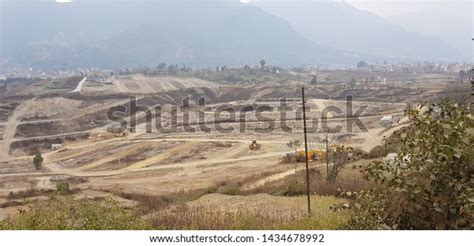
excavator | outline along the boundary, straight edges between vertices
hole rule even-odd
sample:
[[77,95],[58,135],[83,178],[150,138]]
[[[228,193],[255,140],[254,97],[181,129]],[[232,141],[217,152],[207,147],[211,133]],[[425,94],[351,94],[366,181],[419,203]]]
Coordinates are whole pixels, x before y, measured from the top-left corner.
[[253,139],[252,142],[249,147],[250,150],[255,151],[259,150],[261,146],[262,145],[258,144],[256,139]]

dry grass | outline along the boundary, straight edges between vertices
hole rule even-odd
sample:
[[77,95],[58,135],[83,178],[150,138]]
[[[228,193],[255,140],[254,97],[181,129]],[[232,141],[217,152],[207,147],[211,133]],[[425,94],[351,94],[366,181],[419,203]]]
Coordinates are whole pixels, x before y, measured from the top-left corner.
[[139,203],[136,209],[139,215],[144,215],[148,214],[168,208],[173,205],[186,203],[186,202],[198,199],[202,196],[209,193],[208,190],[193,190],[191,191],[183,191],[167,195],[154,196],[150,195],[143,194],[131,193],[119,192],[117,195],[122,198],[135,201]]
[[362,167],[359,163],[349,164],[344,168],[335,184],[327,184],[323,167],[311,170],[311,190],[314,195],[312,199],[313,209],[312,217],[307,215],[306,206],[306,197],[297,195],[292,197],[283,196],[288,191],[291,180],[298,180],[297,185],[301,186],[298,192],[305,193],[305,172],[301,171],[297,173],[250,190],[240,189],[245,185],[276,173],[271,171],[240,179],[219,181],[214,185],[206,189],[179,192],[167,195],[154,196],[150,195],[120,192],[116,194],[120,197],[138,202],[136,209],[137,215],[150,222],[153,229],[261,229],[339,229],[344,228],[350,216],[349,211],[339,211],[335,212],[330,209],[334,204],[348,201],[336,197],[342,191],[358,191],[371,185],[363,180],[360,171]]
[[[348,211],[333,212],[329,209],[334,203],[344,201],[333,197],[312,197],[313,211],[312,216],[308,216],[305,205],[306,201],[306,197],[277,197],[266,195],[258,195],[246,197],[238,196],[228,196],[217,194],[205,196],[199,200],[191,203],[174,206],[169,209],[158,212],[149,217],[153,228],[160,229],[171,229],[176,230],[180,229],[213,230],[244,230],[297,229],[343,229],[349,217]],[[212,202],[201,202],[207,199],[215,200]]]
[[361,190],[370,187],[371,183],[363,179],[361,171],[362,170],[362,166],[355,164],[350,164],[340,172],[338,178],[334,184],[327,183],[325,179],[325,174],[318,177],[313,177],[310,182],[311,186],[310,187],[311,191],[315,194],[322,195],[332,195],[336,196],[340,194],[341,191],[346,191],[357,192]]
[[[312,194],[327,196],[337,196],[342,191],[359,191],[370,186],[370,183],[366,181],[362,178],[361,170],[363,166],[359,163],[349,164],[342,170],[334,184],[326,182],[325,167],[320,167],[317,169],[310,169],[310,189]],[[306,175],[304,170],[296,172],[296,175],[290,175],[282,179],[266,183],[264,185],[243,191],[239,194],[246,195],[264,193],[274,195],[284,195],[290,189],[295,189],[295,187],[289,187],[296,185],[292,181],[296,180],[298,185],[299,185],[301,194],[306,194],[306,184],[305,186]]]
[[[246,184],[253,183],[261,179],[272,175],[281,171],[279,169],[275,169],[275,170],[263,172],[254,175],[248,176],[244,178],[228,180],[222,180],[217,182],[212,186],[207,189],[207,194],[213,193],[217,193],[229,195],[233,195],[248,194],[247,192],[242,191],[242,189]],[[251,193],[254,194],[256,193]]]

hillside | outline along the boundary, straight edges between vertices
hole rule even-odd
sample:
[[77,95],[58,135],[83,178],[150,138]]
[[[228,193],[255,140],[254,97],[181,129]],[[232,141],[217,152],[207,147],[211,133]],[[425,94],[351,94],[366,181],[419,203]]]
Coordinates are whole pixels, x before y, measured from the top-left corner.
[[8,65],[22,65],[45,68],[96,67],[155,66],[161,62],[206,66],[229,64],[243,65],[256,63],[261,59],[267,59],[273,64],[285,65],[290,64],[353,63],[357,59],[334,49],[322,46],[305,38],[292,29],[288,23],[279,17],[273,16],[257,8],[234,2],[221,2],[196,1],[192,2],[139,2],[141,4],[100,2],[76,2],[69,4],[41,3],[2,3],[2,23],[6,23],[3,29],[2,57],[8,61]]
[[[360,10],[345,2],[321,1],[310,1],[284,2],[260,0],[250,2],[254,5],[270,13],[285,19],[300,33],[309,39],[334,48],[342,50],[354,51],[393,58],[408,58],[420,60],[467,60],[468,56],[451,47],[448,43],[436,36],[420,34],[411,30],[407,30],[385,19],[367,11]],[[416,22],[409,21],[409,25],[416,25]],[[431,25],[436,28],[436,25]]]

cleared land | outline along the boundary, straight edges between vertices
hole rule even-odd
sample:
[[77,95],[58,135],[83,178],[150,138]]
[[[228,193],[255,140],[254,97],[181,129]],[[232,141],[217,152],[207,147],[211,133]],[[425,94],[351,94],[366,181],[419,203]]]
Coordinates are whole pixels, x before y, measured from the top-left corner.
[[[302,139],[302,126],[299,96],[301,90],[295,86],[229,86],[194,78],[128,75],[111,77],[108,83],[91,86],[92,81],[85,81],[79,93],[64,93],[48,95],[38,94],[31,98],[16,98],[15,104],[7,103],[0,104],[0,109],[6,112],[0,120],[0,199],[6,199],[9,193],[34,189],[55,189],[57,179],[80,179],[80,182],[71,182],[71,187],[91,197],[102,196],[117,190],[126,193],[156,196],[207,188],[223,181],[239,182],[243,190],[251,190],[288,177],[294,173],[294,164],[282,164],[282,157],[295,151],[287,147],[286,143],[295,139]],[[332,85],[307,86],[310,128],[321,127],[324,109],[332,109],[326,116],[327,125],[332,128],[341,127],[341,132],[333,135],[339,143],[358,148],[367,152],[381,144],[383,139],[409,123],[403,115],[407,104],[429,98],[437,93],[443,93],[447,87],[426,83],[416,88],[402,84],[397,86],[365,86],[355,89],[348,86]],[[114,125],[107,118],[107,110],[115,106],[122,106],[128,113],[130,109],[129,95],[137,95],[137,105],[146,106],[151,109],[158,105],[163,106],[161,125],[169,127],[173,125],[172,106],[182,106],[184,98],[189,98],[190,104],[180,110],[176,120],[178,124],[175,132],[159,132],[154,128],[148,133],[144,113],[138,113],[136,131],[122,135],[106,130]],[[209,206],[223,206],[227,209],[237,209],[238,204],[254,204],[250,207],[280,206],[286,210],[293,206],[304,207],[298,199],[278,198],[269,196],[231,197],[220,195],[209,195],[189,204],[194,207],[199,203]],[[347,103],[344,99],[347,94],[353,94],[352,114],[365,107],[358,118],[368,130],[365,131],[349,121]],[[23,93],[41,91],[40,87],[51,85],[52,81],[39,81],[17,90]],[[310,149],[321,149],[322,131],[310,131]],[[44,169],[36,172],[32,164],[32,154],[42,152],[44,159]],[[76,79],[56,84],[58,88],[75,88],[80,82]],[[389,127],[380,125],[380,119],[387,115],[393,116],[394,123]],[[0,219],[11,212],[17,205],[0,207]],[[237,115],[223,114],[215,117],[217,109],[233,109]],[[283,120],[280,99],[287,97],[286,116]],[[254,138],[261,146],[260,150],[251,151],[248,146]],[[232,131],[224,132],[216,130],[217,122],[222,128],[233,127]],[[311,168],[321,167],[321,162],[311,162]],[[51,150],[52,144],[62,144],[61,149]],[[205,105],[199,105],[199,98],[205,98]],[[211,132],[205,131],[206,126],[211,128]],[[298,163],[297,172],[303,167]],[[271,128],[270,132],[261,131]]]

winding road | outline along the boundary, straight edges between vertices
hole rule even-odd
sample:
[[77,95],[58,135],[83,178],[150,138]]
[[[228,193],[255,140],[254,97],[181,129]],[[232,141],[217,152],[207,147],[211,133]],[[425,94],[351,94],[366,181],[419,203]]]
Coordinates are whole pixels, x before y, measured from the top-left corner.
[[86,82],[87,78],[88,77],[84,77],[78,84],[74,90],[69,93],[77,93],[81,92],[83,85]]

